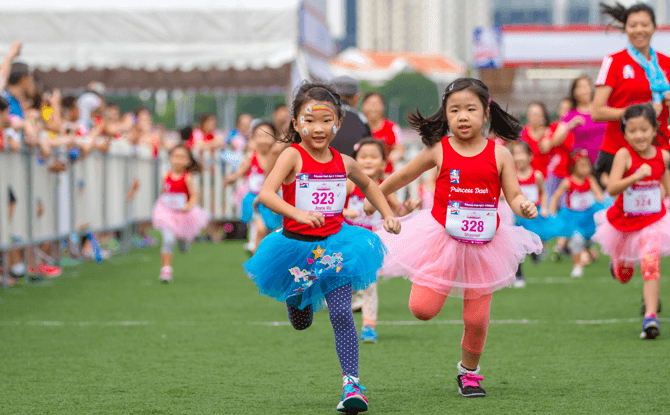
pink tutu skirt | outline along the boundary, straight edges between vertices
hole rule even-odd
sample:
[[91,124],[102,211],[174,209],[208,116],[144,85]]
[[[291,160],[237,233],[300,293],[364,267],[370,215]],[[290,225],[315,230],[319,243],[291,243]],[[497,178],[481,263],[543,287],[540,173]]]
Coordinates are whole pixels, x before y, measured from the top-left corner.
[[155,229],[167,229],[173,232],[177,238],[192,241],[207,225],[210,219],[210,214],[198,206],[195,206],[187,212],[171,209],[165,206],[159,199],[154,206],[153,210],[152,225]]
[[488,244],[469,244],[455,241],[433,217],[430,211],[423,210],[412,216],[401,219],[402,228],[400,234],[395,235],[382,231],[377,231],[388,250],[380,275],[387,277],[401,276],[408,277],[413,283],[427,287],[443,295],[465,298],[476,298],[511,285],[515,280],[515,274],[520,263],[524,261],[527,254],[542,252],[542,244],[539,237],[523,228],[506,224],[502,220],[493,239]]
[[503,223],[510,226],[515,226],[515,215],[511,208],[504,199],[498,203],[498,214],[500,219],[500,223],[503,224]]
[[608,220],[606,215],[607,211],[604,210],[597,213],[594,217],[596,224],[596,231],[592,239],[599,244],[603,253],[609,256],[614,260],[638,264],[646,252],[659,252],[661,257],[670,256],[670,214],[666,213],[660,220],[638,231],[626,232],[620,231],[612,226]]

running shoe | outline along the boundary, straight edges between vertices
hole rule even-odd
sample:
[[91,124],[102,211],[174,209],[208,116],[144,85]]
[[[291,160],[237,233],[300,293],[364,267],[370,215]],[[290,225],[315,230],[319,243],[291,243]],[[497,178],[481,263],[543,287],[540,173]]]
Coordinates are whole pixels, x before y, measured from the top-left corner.
[[55,266],[51,266],[44,264],[40,264],[37,269],[39,273],[46,276],[51,278],[61,276],[62,272],[61,268]]
[[513,284],[513,287],[516,288],[523,288],[526,286],[526,282],[524,277],[517,277]]
[[143,241],[149,246],[157,246],[158,244],[158,240],[147,234],[147,235],[144,236]]
[[337,406],[337,411],[351,413],[364,412],[368,410],[368,402],[363,393],[366,388],[359,384],[359,381],[350,376],[346,376],[344,385],[343,386],[341,401]]
[[173,282],[172,275],[172,271],[173,271],[171,266],[165,266],[161,268],[159,280],[164,283],[171,283]]
[[483,376],[468,373],[464,374],[459,374],[456,379],[458,384],[459,392],[461,396],[470,398],[479,397],[486,397],[486,392],[481,386],[480,382],[483,380]]
[[137,247],[142,248],[146,248],[147,246],[146,242],[141,238],[138,236],[133,236],[131,239],[131,244]]
[[372,327],[368,326],[364,326],[361,331],[361,341],[364,342],[377,342],[378,338],[378,336],[376,330]]
[[571,273],[571,277],[574,278],[581,278],[583,275],[583,266],[579,265],[575,265]]
[[643,321],[642,330],[640,337],[642,339],[648,339],[652,340],[660,335],[660,325],[658,319],[655,317],[645,317]]

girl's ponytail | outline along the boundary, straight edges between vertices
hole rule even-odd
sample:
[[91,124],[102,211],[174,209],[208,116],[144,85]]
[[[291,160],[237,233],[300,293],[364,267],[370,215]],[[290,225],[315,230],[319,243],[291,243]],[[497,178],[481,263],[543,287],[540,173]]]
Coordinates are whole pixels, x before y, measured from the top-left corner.
[[444,105],[439,108],[437,112],[428,117],[423,117],[417,107],[416,113],[410,112],[406,117],[411,127],[418,132],[424,145],[431,147],[435,144],[440,142],[442,138],[449,133],[449,127],[447,121]]
[[491,131],[497,136],[506,141],[509,141],[518,139],[523,126],[518,119],[507,112],[495,101],[491,100],[489,105],[490,111],[490,119]]

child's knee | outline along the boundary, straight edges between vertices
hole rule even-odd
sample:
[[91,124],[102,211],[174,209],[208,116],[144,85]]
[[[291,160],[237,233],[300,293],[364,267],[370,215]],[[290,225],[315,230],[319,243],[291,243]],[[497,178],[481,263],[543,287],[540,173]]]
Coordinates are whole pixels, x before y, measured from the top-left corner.
[[410,311],[416,318],[420,320],[427,321],[433,318],[438,314],[441,309],[441,307],[438,308],[429,304],[424,303],[410,300],[409,307]]

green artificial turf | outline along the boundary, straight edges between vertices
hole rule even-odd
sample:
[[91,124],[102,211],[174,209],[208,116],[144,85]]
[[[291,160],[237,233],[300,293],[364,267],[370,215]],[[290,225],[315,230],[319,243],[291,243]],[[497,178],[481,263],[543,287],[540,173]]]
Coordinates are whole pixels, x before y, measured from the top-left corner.
[[[341,375],[327,312],[317,313],[312,328],[299,332],[287,325],[285,305],[261,296],[242,272],[241,263],[247,258],[240,242],[194,245],[190,253],[174,255],[174,285],[159,284],[159,249],[135,250],[127,256],[112,258],[101,265],[90,263],[67,269],[61,277],[40,285],[12,287],[0,295],[0,414],[335,414],[341,391]],[[523,413],[614,414],[670,412],[670,321],[661,320],[662,334],[656,341],[640,341],[641,319],[638,314],[642,284],[639,273],[624,287],[609,276],[607,257],[587,267],[582,279],[572,279],[570,260],[523,265],[529,283],[525,289],[505,289],[494,294],[488,338],[481,364],[487,398],[467,400],[458,395],[455,379],[460,353],[462,300],[450,298],[436,319],[425,324],[413,318],[407,307],[410,283],[403,279],[393,279],[379,284],[379,343],[361,345],[360,376],[370,403],[369,414]],[[662,286],[667,287],[670,261],[662,265]],[[359,331],[361,314],[355,315]],[[670,294],[663,296],[670,308]]]

